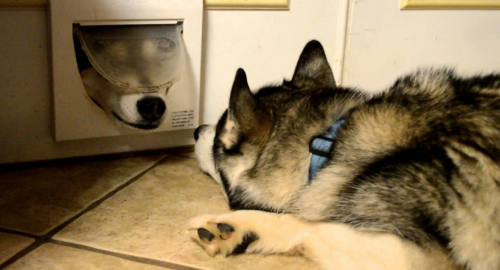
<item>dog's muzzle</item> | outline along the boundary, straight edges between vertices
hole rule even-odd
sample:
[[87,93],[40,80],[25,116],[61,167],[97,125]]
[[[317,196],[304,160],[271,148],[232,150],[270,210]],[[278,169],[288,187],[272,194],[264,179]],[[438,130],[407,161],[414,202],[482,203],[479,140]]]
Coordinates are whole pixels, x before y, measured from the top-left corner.
[[219,174],[216,169],[216,166],[214,161],[213,148],[214,141],[216,130],[215,132],[216,126],[214,125],[200,125],[194,132],[194,137],[196,141],[195,146],[195,155],[198,162],[201,170],[211,176],[214,180],[216,182],[222,186],[222,182]]
[[205,128],[209,126],[207,125],[200,125],[199,127],[195,129],[194,133],[194,137],[195,141],[198,141],[200,132],[202,132],[204,128],[205,130]]

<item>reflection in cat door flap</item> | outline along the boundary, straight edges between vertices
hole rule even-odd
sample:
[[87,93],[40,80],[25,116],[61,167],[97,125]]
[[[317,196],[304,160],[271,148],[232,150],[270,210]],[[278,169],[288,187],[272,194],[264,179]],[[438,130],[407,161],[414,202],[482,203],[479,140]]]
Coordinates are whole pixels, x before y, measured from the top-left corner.
[[132,0],[128,1],[108,0],[92,0],[88,1],[68,0],[50,0],[51,11],[55,128],[56,140],[60,141],[174,130],[191,129],[198,125],[201,50],[202,18],[203,2],[199,0]]

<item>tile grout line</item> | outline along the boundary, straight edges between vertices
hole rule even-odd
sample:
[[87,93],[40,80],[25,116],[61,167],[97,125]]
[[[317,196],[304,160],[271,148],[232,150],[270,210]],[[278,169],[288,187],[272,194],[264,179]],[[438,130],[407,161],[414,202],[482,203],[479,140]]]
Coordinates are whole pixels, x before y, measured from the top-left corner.
[[11,229],[1,228],[0,226],[0,232],[10,234],[26,237],[31,238],[37,239],[41,237],[34,234],[27,233],[19,231],[16,231]]
[[83,250],[124,259],[144,264],[152,265],[175,270],[202,270],[199,268],[194,268],[192,267],[164,261],[153,259],[132,255],[116,252],[101,249],[87,246],[79,244],[73,243],[57,240],[52,240],[47,241],[50,243],[72,248]]
[[46,242],[45,240],[41,239],[36,239],[35,242],[20,251],[6,261],[4,263],[0,264],[0,269],[4,269],[5,268],[16,261],[28,254],[32,251],[40,246]]
[[154,163],[154,164],[147,168],[143,171],[130,179],[123,184],[119,186],[113,190],[109,192],[104,196],[91,204],[82,211],[66,221],[59,225],[43,236],[46,239],[50,239],[56,234],[68,225],[83,215],[92,210],[96,208],[108,199],[112,197],[117,193],[128,187],[139,179],[146,174],[171,157],[171,155],[167,155],[167,156]]
[[0,264],[0,270],[5,268],[15,262],[43,244],[50,242],[52,237],[67,226],[80,217],[90,211],[94,209],[108,199],[113,196],[120,191],[124,189],[161,164],[173,155],[167,155],[156,162],[152,165],[141,172],[113,190],[109,192],[104,196],[90,205],[74,216],[56,227],[43,236],[37,236],[20,232],[16,232],[12,230],[0,228],[0,231],[8,232],[13,234],[35,238],[35,242],[18,252],[13,256],[6,261]]

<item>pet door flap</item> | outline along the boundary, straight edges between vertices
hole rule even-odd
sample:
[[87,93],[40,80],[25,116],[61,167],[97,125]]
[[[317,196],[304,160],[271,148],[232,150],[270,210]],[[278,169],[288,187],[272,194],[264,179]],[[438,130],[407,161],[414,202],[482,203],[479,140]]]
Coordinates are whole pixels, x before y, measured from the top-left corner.
[[74,32],[78,37],[82,46],[94,68],[104,77],[111,82],[129,91],[138,92],[156,92],[163,86],[169,88],[180,79],[184,64],[184,46],[182,38],[182,24],[175,22],[171,24],[133,25],[94,25],[74,24]]

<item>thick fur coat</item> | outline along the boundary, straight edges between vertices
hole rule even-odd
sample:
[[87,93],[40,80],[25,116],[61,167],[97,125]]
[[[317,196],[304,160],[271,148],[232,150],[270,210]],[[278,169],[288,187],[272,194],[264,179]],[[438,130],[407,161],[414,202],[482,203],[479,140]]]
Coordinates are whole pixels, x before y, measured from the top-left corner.
[[[197,131],[196,153],[202,169],[220,183],[232,210],[247,210],[220,216],[204,216],[193,219],[191,226],[192,236],[212,255],[219,253],[257,252],[270,253],[299,252],[318,262],[326,269],[460,269],[489,270],[500,269],[500,75],[492,75],[463,78],[446,69],[422,70],[401,78],[381,94],[369,96],[355,89],[336,87],[332,72],[320,42],[309,42],[300,57],[292,80],[277,86],[264,87],[254,93],[250,91],[244,71],[238,70],[232,90],[228,109],[215,126],[202,126]],[[323,134],[333,123],[343,118],[347,119],[331,151],[331,159],[312,181],[307,181],[310,158],[309,144],[314,137]]]

